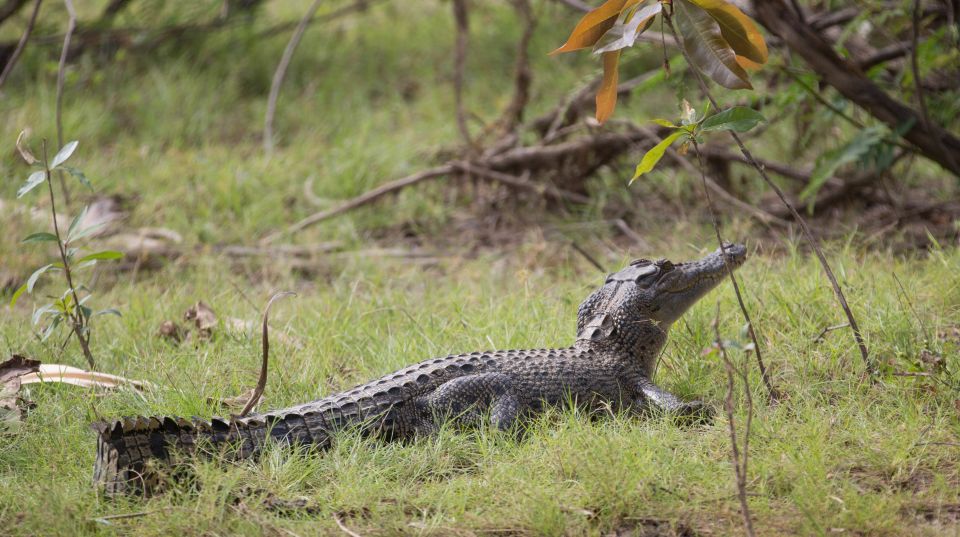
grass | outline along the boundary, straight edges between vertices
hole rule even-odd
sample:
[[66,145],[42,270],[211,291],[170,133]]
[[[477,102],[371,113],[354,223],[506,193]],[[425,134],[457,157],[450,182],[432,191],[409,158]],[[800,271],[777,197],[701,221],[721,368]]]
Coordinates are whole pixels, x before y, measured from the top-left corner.
[[[603,277],[563,243],[531,229],[507,248],[465,253],[460,249],[429,264],[359,255],[317,257],[308,272],[284,262],[234,264],[212,253],[213,245],[247,243],[317,209],[300,196],[304,179],[312,175],[318,196],[338,200],[422,167],[436,149],[456,139],[450,80],[452,29],[447,2],[375,6],[368,13],[309,31],[291,67],[276,119],[281,145],[270,160],[262,156],[259,137],[269,80],[285,38],[253,42],[249,34],[271,21],[295,19],[302,7],[273,2],[254,28],[238,28],[209,36],[202,50],[168,45],[144,56],[119,55],[105,67],[81,57],[69,71],[64,120],[67,138],[82,141],[75,160],[102,193],[123,195],[131,206],[129,226],[166,226],[182,234],[190,256],[154,272],[99,274],[97,304],[118,306],[124,317],[103,319],[94,329],[92,345],[104,371],[155,382],[160,388],[140,396],[127,392],[94,394],[69,386],[30,387],[36,406],[18,430],[0,439],[0,533],[18,535],[122,533],[139,535],[338,534],[335,517],[362,535],[523,533],[532,535],[603,534],[632,527],[638,535],[720,535],[741,533],[725,417],[703,427],[680,428],[665,419],[616,416],[594,419],[562,408],[533,422],[523,440],[489,431],[452,431],[408,444],[382,444],[344,435],[327,454],[274,448],[255,464],[196,461],[196,481],[149,500],[99,498],[90,483],[95,443],[87,424],[98,417],[136,414],[202,416],[223,412],[212,401],[239,394],[253,386],[259,366],[257,337],[218,328],[211,340],[174,345],[156,335],[163,320],[178,320],[197,299],[207,301],[220,316],[254,320],[273,289],[294,289],[299,295],[274,307],[274,331],[290,334],[300,346],[275,341],[265,407],[280,407],[316,398],[428,357],[463,351],[567,345],[573,338],[576,307]],[[853,234],[850,241],[830,243],[827,252],[861,323],[869,347],[888,373],[877,385],[864,381],[855,342],[844,329],[813,340],[822,329],[843,319],[814,261],[790,240],[755,253],[740,272],[775,384],[790,397],[778,406],[757,405],[750,447],[749,492],[756,526],[762,535],[956,535],[960,530],[960,394],[930,377],[893,376],[894,372],[925,373],[922,350],[945,357],[948,371],[937,377],[957,385],[960,318],[960,252],[946,247],[912,258],[862,248]],[[711,348],[716,300],[721,306],[720,328],[734,360],[749,360],[740,349],[747,341],[731,290],[725,283],[675,325],[656,380],[681,396],[702,398],[719,411],[726,389],[723,365]],[[305,244],[334,239],[360,247],[378,237],[393,241],[405,221],[424,243],[445,238],[470,202],[447,203],[445,188],[431,185],[313,228],[291,239]],[[650,220],[638,229],[650,243],[649,252],[616,244],[598,220],[599,206],[548,222],[583,240],[609,269],[641,255],[688,259],[712,249],[712,234],[693,208],[685,221]],[[467,104],[488,120],[508,97],[515,18],[503,4],[474,5]],[[43,50],[29,49],[0,102],[0,136],[11,144],[20,128],[33,127],[33,140],[53,134],[54,73]],[[536,72],[530,118],[597,70],[588,57],[546,58],[574,19],[553,2],[539,6],[540,28],[533,46]],[[48,253],[16,242],[39,226],[19,211],[40,198],[12,201],[26,170],[10,150],[0,158],[2,222],[0,269],[22,280]],[[50,363],[83,364],[78,349],[37,343],[30,322],[32,298],[25,296],[15,310],[0,309],[0,353],[20,352]],[[659,191],[683,198],[697,185],[665,171],[628,191],[617,172],[605,171],[591,186],[599,199],[637,203]],[[689,84],[676,75],[668,86],[625,104],[617,112],[635,117],[662,116]],[[725,224],[729,237],[750,237],[750,225],[735,219]],[[302,498],[313,508],[280,510],[268,506]],[[627,68],[642,71],[660,61],[653,52]],[[50,5],[43,28],[54,32],[58,8]],[[785,152],[772,135],[761,149],[773,155]],[[756,371],[750,374],[755,402],[764,398]],[[899,293],[893,274],[899,275],[910,304]],[[738,420],[745,416],[739,391]]]

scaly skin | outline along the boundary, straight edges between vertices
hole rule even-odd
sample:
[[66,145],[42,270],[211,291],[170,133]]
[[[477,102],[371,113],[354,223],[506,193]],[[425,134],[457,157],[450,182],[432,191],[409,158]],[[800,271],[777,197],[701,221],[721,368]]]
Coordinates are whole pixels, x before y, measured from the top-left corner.
[[696,415],[706,412],[700,402],[685,402],[656,386],[651,378],[671,324],[726,276],[726,267],[735,268],[745,262],[746,251],[742,245],[726,245],[727,266],[719,250],[692,264],[641,260],[608,277],[604,285],[585,300],[579,309],[576,342],[568,348],[477,352],[427,360],[346,391],[294,407],[238,418],[188,421],[181,418],[125,418],[111,423],[99,422],[93,425],[99,436],[94,478],[110,494],[133,491],[149,492],[156,483],[156,464],[168,461],[174,453],[191,455],[200,447],[218,449],[223,456],[244,458],[256,456],[268,439],[326,447],[336,430],[355,425],[367,434],[390,439],[403,439],[431,433],[446,418],[473,425],[488,413],[493,425],[502,430],[510,428],[518,418],[533,414],[548,406],[560,406],[571,400],[590,409],[604,404],[616,410],[642,411],[651,408],[682,415]]

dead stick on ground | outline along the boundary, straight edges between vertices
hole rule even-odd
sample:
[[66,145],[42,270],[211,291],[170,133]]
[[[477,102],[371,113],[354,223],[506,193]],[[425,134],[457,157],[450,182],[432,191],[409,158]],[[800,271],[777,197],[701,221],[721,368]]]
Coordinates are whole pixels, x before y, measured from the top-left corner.
[[704,192],[718,243],[721,249],[723,262],[732,284],[740,308],[747,323],[748,332],[754,345],[754,350],[762,379],[767,390],[769,403],[775,403],[779,398],[779,394],[773,386],[763,360],[760,346],[753,323],[743,300],[737,280],[729,265],[727,254],[727,247],[721,235],[719,219],[707,186],[706,175],[699,144],[693,139],[693,144],[697,157]]
[[428,179],[449,174],[455,171],[455,167],[449,163],[441,166],[428,169],[382,185],[333,208],[315,213],[301,220],[290,226],[285,230],[272,233],[261,240],[261,244],[269,244],[287,233],[295,233],[320,222],[376,200],[388,194]]
[[[762,167],[756,161],[739,136],[734,131],[728,131],[744,156],[757,170],[766,183],[773,190],[784,205],[788,208],[815,252],[821,265],[846,316],[852,330],[863,361],[871,378],[875,378],[879,371],[870,358],[867,348],[858,325],[848,304],[841,288],[819,244],[818,240],[802,217],[787,199],[783,191],[770,178]],[[680,48],[688,65],[695,76],[701,89],[715,110],[722,110],[710,91],[702,75],[695,65],[685,47]],[[672,34],[678,43],[682,42],[670,15],[664,12],[664,18],[667,22]]]
[[268,369],[269,348],[268,325],[269,312],[272,305],[277,299],[287,296],[295,296],[295,293],[288,291],[282,291],[274,294],[269,300],[264,310],[262,324],[262,362],[260,374],[257,384],[251,397],[240,413],[238,417],[245,417],[259,401],[264,392],[266,384]]
[[456,31],[454,54],[454,74],[453,83],[456,121],[462,137],[467,146],[473,145],[466,119],[463,101],[463,90],[465,66],[469,36],[469,21],[466,0],[453,0],[452,5]]
[[[58,150],[62,148],[64,143],[63,139],[62,112],[63,91],[65,78],[65,68],[68,57],[72,36],[76,27],[76,13],[73,5],[72,0],[63,0],[69,16],[68,25],[63,44],[58,66],[56,105],[56,119]],[[64,204],[68,209],[70,205],[70,196],[63,170],[59,170],[58,175],[64,198]]]
[[343,521],[339,513],[334,513],[333,518],[340,530],[351,537],[362,537],[361,535],[348,528]]
[[17,45],[7,62],[0,76],[0,86],[1,88],[15,65],[27,42],[34,28],[37,17],[41,6],[42,0],[36,0],[26,28]]
[[719,330],[720,305],[718,300],[716,317],[713,323],[718,350],[724,363],[727,376],[727,391],[724,406],[728,421],[728,425],[731,441],[731,456],[734,469],[738,496],[740,503],[745,530],[748,537],[754,537],[754,530],[747,500],[747,492],[746,488],[747,478],[749,438],[752,421],[753,408],[748,379],[745,369],[738,372],[743,382],[748,411],[744,434],[743,451],[741,452],[738,442],[734,413],[734,396],[735,382],[734,373],[735,367],[727,355]]
[[269,94],[264,126],[263,144],[265,152],[269,154],[274,150],[273,125],[279,93],[287,70],[293,55],[313,17],[319,7],[321,0],[315,0],[311,5],[298,24],[285,49],[273,77]]

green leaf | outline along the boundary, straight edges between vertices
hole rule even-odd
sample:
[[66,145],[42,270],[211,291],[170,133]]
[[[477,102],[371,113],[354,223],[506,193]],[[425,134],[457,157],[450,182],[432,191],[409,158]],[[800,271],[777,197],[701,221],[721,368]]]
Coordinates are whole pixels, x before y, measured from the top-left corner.
[[59,315],[53,317],[51,322],[42,333],[41,341],[46,341],[55,331],[63,321],[63,317]]
[[78,146],[78,141],[71,141],[66,144],[60,150],[53,158],[50,165],[51,170],[69,159]]
[[656,118],[649,120],[661,126],[669,128],[678,128],[679,126],[675,124],[668,120],[660,118]]
[[99,222],[76,232],[73,236],[68,237],[68,242],[73,242],[86,237],[100,230],[109,224],[109,222]]
[[699,129],[703,132],[726,130],[730,130],[738,132],[747,132],[759,123],[765,120],[764,116],[758,112],[750,108],[741,106],[736,106],[720,112],[704,120]]
[[29,235],[20,242],[24,243],[47,242],[58,242],[56,235],[46,232],[37,232]]
[[60,169],[66,170],[69,174],[77,179],[81,184],[85,186],[92,191],[93,189],[92,185],[83,172],[76,168],[64,166]]
[[680,130],[673,133],[649,150],[642,158],[636,169],[635,173],[629,184],[631,184],[638,178],[644,174],[653,170],[656,165],[663,156],[667,148],[682,136],[687,135],[685,131]]
[[28,279],[26,285],[26,289],[28,293],[32,293],[33,289],[39,278],[43,274],[49,269],[54,268],[54,264],[48,264],[36,270]]
[[15,291],[13,295],[9,304],[9,306],[12,310],[19,298],[27,289],[27,285],[28,284],[24,283]]
[[76,231],[79,224],[85,217],[89,209],[89,205],[86,205],[72,220],[67,233],[67,242],[71,242],[73,235]]
[[17,194],[18,199],[25,195],[42,183],[43,183],[46,178],[46,171],[38,171],[32,173],[24,184],[18,189]]
[[88,255],[81,258],[76,262],[79,264],[93,260],[107,260],[120,259],[124,257],[124,253],[117,251],[109,251],[103,251]]
[[[662,11],[662,4],[655,2],[654,4],[646,6],[638,11],[626,10],[622,11],[616,22],[596,44],[593,51],[594,55],[619,50],[633,46],[638,38],[653,22],[653,18]],[[627,17],[633,12],[632,19]]]
[[32,316],[32,324],[37,325],[42,318],[42,316],[48,313],[56,313],[57,309],[55,305],[51,303],[42,306],[35,310]]
[[101,310],[94,313],[90,318],[105,315],[114,315],[122,318],[122,313],[118,310],[114,308],[109,308]]
[[674,0],[675,17],[679,25],[684,48],[697,68],[721,86],[730,89],[753,89],[746,72],[737,61],[736,54],[722,34],[720,26],[707,12],[685,0]]
[[855,162],[865,155],[875,146],[881,143],[885,135],[885,129],[876,126],[863,129],[846,144],[823,154],[818,160],[808,185],[800,194],[800,199],[805,200],[816,194],[823,185],[841,166]]

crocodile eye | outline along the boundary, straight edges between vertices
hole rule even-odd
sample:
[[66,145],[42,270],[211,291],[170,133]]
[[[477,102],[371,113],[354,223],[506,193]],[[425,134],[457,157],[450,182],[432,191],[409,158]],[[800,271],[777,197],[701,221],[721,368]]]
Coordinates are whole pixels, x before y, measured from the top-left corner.
[[674,265],[671,261],[667,260],[662,260],[660,264],[660,267],[663,272],[668,272],[674,270],[675,266]]

